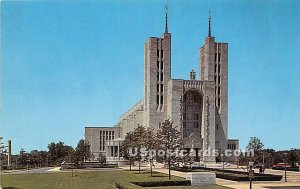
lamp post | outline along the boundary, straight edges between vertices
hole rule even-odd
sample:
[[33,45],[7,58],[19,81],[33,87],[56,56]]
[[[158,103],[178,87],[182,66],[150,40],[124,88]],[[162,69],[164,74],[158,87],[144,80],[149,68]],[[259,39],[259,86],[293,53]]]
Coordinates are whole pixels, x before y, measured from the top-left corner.
[[153,159],[150,159],[150,164],[151,174],[151,178],[153,175],[152,169]]
[[285,163],[285,182],[287,182],[287,171],[286,173],[287,169],[286,163],[287,157],[287,153],[284,153],[285,157],[284,161],[285,159],[284,165]]
[[252,178],[254,178],[254,177],[253,162],[248,162],[249,172],[249,182],[250,180],[249,185],[250,189],[252,189]]
[[222,169],[224,175],[224,153],[221,154],[222,162]]

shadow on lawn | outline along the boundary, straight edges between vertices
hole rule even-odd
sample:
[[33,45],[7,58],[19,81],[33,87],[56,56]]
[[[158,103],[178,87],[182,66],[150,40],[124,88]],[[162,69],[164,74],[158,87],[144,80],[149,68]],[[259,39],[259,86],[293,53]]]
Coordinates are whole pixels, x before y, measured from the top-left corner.
[[18,189],[20,188],[10,187],[5,187],[2,189]]
[[[161,173],[153,172],[152,178],[153,177],[168,177],[168,175],[162,175]],[[141,173],[135,172],[132,174],[142,175],[146,174],[150,176],[151,173],[148,171],[141,171]]]
[[151,177],[168,177],[168,175],[154,175]]

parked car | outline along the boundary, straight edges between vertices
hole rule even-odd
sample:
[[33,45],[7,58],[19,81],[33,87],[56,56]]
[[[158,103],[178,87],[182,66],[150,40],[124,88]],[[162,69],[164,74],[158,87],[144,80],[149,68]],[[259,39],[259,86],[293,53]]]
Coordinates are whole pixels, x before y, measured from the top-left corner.
[[200,162],[193,162],[195,163],[191,164],[191,168],[193,169],[202,168],[200,167],[205,167],[205,164]]
[[279,164],[275,164],[271,167],[274,168],[284,168],[286,166],[287,167],[291,167],[291,165],[286,163],[277,163]]

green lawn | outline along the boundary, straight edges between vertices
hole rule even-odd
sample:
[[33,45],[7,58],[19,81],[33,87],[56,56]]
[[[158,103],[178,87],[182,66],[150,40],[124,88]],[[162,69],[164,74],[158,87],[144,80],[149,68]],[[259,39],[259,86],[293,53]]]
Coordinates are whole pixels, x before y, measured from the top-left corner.
[[[137,171],[128,172],[130,171],[107,171],[103,172],[97,171],[79,171],[81,172],[76,172],[73,178],[70,172],[51,173],[43,174],[22,174],[6,175],[2,175],[2,182],[4,189],[70,189],[82,189],[86,188],[91,189],[114,189],[114,182],[117,181],[125,185],[130,189],[142,189],[142,188],[129,183],[131,182],[138,181],[151,181],[168,180],[168,176],[164,174],[160,173],[155,173],[153,178],[149,173],[143,172],[139,175]],[[155,189],[168,189],[172,188],[193,189],[197,187],[155,187]],[[207,187],[200,187],[206,189],[227,189],[226,187],[216,186],[211,186]],[[184,180],[183,178],[172,176],[172,180]]]

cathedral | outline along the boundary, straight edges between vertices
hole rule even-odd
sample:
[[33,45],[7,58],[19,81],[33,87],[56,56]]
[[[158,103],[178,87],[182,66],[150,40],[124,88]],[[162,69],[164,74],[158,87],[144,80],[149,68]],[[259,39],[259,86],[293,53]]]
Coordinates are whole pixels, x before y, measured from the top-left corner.
[[[202,46],[199,49],[198,77],[193,69],[191,70],[189,80],[177,79],[171,78],[171,34],[168,30],[168,15],[166,11],[165,18],[165,30],[161,37],[151,37],[146,40],[144,47],[144,98],[135,105],[120,117],[119,122],[113,127],[85,127],[85,139],[91,146],[91,151],[95,159],[100,153],[104,154],[109,162],[119,163],[125,161],[119,154],[120,145],[124,139],[127,132],[132,131],[138,124],[148,128],[152,128],[157,131],[164,120],[170,119],[180,130],[185,141],[184,148],[189,149],[193,148],[197,152],[200,150],[218,150],[220,153],[227,149],[239,149],[239,140],[228,139],[228,43],[216,42],[211,33],[211,17],[208,18],[208,34]],[[217,157],[211,156],[204,156],[199,159],[209,162],[215,162]]]

